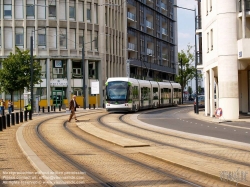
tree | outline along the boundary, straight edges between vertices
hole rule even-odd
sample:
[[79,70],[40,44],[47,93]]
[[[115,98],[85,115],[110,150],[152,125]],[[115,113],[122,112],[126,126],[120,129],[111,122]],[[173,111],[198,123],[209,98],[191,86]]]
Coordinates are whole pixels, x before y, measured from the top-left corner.
[[[30,59],[30,54],[29,50],[23,51],[21,51],[17,46],[16,48],[16,52],[15,54],[11,53],[10,54],[7,58],[3,59],[1,63],[2,65],[2,69],[0,69],[0,82],[1,92],[5,92],[10,94],[11,96],[11,100],[13,100],[13,95],[14,91],[20,91],[20,97],[24,89],[25,88],[30,89],[31,78]],[[40,62],[34,61],[33,64],[33,84],[37,84],[41,82],[41,67],[39,63]]]
[[188,90],[189,95],[191,95],[193,93],[192,86],[191,88],[189,85]]
[[[176,76],[175,81],[181,84],[182,88],[183,88],[187,85],[188,81],[193,79],[195,77],[196,71],[196,70],[193,64],[194,60],[194,55],[192,54],[192,50],[193,46],[187,45],[187,49],[186,51],[182,50],[178,53],[179,71],[179,75]],[[180,63],[182,60],[182,68],[181,70],[181,65]]]

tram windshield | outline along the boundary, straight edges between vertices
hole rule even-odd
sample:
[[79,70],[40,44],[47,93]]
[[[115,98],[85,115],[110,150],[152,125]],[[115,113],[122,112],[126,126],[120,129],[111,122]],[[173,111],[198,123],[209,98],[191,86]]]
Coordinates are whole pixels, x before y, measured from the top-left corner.
[[120,81],[115,81],[113,82],[108,82],[108,84],[106,88],[107,100],[109,101],[116,100],[114,101],[121,100],[127,100],[128,86],[128,82]]

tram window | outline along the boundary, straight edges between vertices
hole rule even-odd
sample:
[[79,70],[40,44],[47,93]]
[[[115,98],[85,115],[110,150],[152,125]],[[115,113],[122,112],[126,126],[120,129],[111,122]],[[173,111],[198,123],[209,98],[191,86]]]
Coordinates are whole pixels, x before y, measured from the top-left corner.
[[138,99],[139,97],[139,93],[138,89],[139,91],[138,86],[134,86],[132,90],[133,94],[132,92],[133,96],[133,99]]
[[158,99],[158,88],[153,88],[153,99]]

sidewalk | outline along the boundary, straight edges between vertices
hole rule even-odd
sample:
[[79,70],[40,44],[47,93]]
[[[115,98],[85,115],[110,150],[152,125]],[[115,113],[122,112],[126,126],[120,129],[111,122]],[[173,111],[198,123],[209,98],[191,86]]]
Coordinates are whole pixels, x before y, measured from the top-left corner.
[[239,119],[232,120],[228,120],[221,118],[220,119],[215,117],[206,116],[205,113],[205,109],[199,109],[199,114],[194,113],[194,111],[193,110],[188,113],[188,114],[194,118],[204,121],[216,123],[217,121],[217,123],[228,122],[233,122],[231,121],[235,122],[239,121],[240,122],[250,122],[250,115],[240,114],[239,115]]

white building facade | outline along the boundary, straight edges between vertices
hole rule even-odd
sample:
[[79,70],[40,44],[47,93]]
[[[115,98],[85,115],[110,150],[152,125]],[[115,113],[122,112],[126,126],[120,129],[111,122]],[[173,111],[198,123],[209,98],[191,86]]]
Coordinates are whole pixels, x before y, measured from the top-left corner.
[[214,116],[216,108],[222,108],[222,115],[221,119],[231,120],[239,118],[239,112],[246,113],[250,112],[250,104],[249,100],[250,92],[250,30],[250,0],[202,0],[201,3],[202,35],[202,63],[198,65],[198,69],[202,70],[204,75],[205,97],[205,114],[208,116]]

